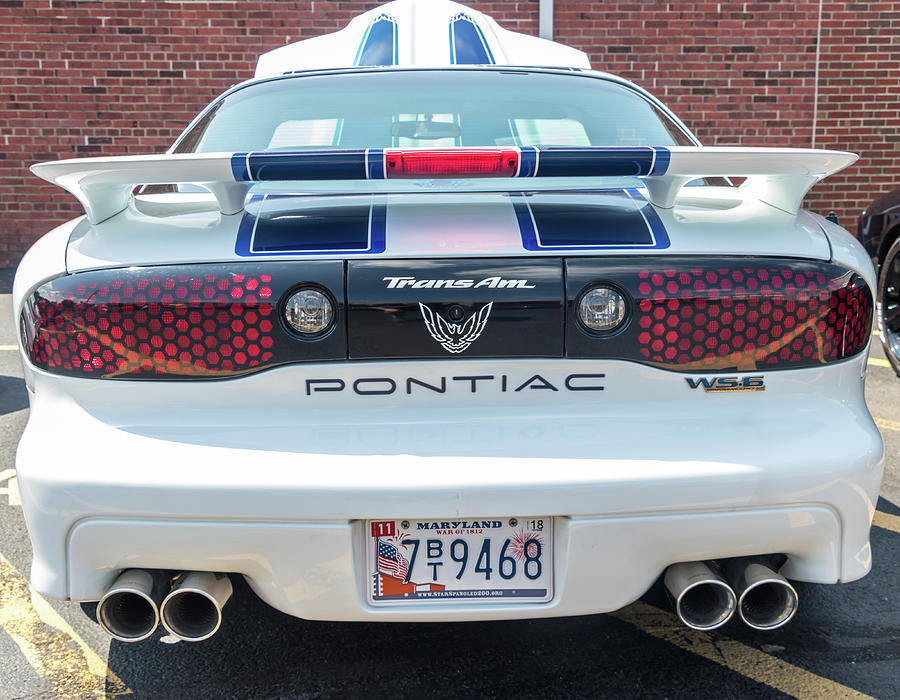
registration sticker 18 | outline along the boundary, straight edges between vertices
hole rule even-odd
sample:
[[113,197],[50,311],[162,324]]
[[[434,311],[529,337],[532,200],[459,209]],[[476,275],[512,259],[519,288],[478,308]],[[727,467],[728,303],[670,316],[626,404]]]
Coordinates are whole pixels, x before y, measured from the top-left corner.
[[366,528],[367,540],[365,569],[369,580],[367,596],[370,604],[481,603],[542,603],[552,599],[553,568],[552,547],[552,518],[546,515],[508,518],[476,518],[445,520],[391,520],[369,521]]

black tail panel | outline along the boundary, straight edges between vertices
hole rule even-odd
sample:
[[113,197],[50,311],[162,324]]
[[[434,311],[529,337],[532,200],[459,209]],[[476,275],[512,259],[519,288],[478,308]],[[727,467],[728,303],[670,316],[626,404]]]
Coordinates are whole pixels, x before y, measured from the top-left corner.
[[367,260],[348,262],[348,308],[349,358],[354,359],[481,357],[562,357],[564,352],[565,298],[562,259],[515,259]]

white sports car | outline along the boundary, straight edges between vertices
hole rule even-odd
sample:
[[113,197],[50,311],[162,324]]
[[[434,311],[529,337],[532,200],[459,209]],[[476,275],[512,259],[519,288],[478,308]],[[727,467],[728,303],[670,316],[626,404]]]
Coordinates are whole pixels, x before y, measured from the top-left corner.
[[45,596],[100,602],[98,620],[117,640],[145,640],[161,623],[181,639],[202,640],[215,633],[231,591],[230,575],[242,575],[265,602],[293,616],[324,620],[445,621],[532,618],[613,611],[637,599],[662,575],[681,619],[696,629],[715,629],[733,616],[758,629],[778,628],[797,610],[797,593],[787,579],[829,584],[857,579],[871,569],[868,534],[882,475],[883,444],[863,399],[876,282],[870,258],[847,231],[800,207],[810,186],[855,161],[854,154],[821,150],[704,148],[672,111],[634,83],[590,69],[583,52],[501,29],[490,17],[452,2],[399,0],[365,13],[341,31],[263,54],[255,78],[230,89],[202,111],[164,155],[67,160],[33,165],[34,173],[76,195],[87,213],[47,233],[21,261],[13,297],[32,414],[16,455],[19,481],[34,552],[32,583]]

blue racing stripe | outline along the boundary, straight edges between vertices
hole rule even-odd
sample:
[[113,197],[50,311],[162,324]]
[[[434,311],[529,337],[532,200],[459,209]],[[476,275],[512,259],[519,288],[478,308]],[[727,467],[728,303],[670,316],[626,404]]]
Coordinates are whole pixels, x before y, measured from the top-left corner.
[[519,171],[517,177],[535,177],[538,167],[538,148],[530,146],[525,146],[520,148],[520,160]]
[[396,19],[389,15],[383,14],[375,18],[366,30],[357,52],[353,65],[360,66],[388,66],[397,64],[398,50],[398,33]]
[[517,220],[524,249],[536,252],[590,250],[662,249],[669,247],[670,241],[664,226],[656,211],[636,189],[622,190],[584,191],[562,195],[550,193],[509,193]]
[[484,65],[495,64],[494,59],[482,30],[472,18],[464,14],[458,14],[452,18],[449,24],[451,64],[462,65],[467,64]]
[[520,192],[512,192],[507,194],[511,199],[522,239],[525,250],[539,250],[536,230],[527,201],[524,194]]
[[666,172],[670,163],[671,153],[668,148],[662,147],[654,147],[656,158],[649,175],[664,175]]
[[639,190],[630,188],[625,191],[640,205],[640,211],[650,227],[655,241],[654,249],[667,249],[670,245],[670,240],[668,236],[667,231],[654,206],[647,200]]
[[[241,257],[280,256],[380,254],[386,249],[386,220],[387,198],[382,194],[339,205],[331,205],[328,199],[294,195],[253,195],[249,204],[260,203],[255,214],[245,210],[239,225],[234,252]],[[296,208],[289,205],[291,198],[297,201]],[[267,206],[267,202],[272,202],[274,206]]]
[[385,179],[384,154],[384,150],[379,148],[372,148],[366,150],[367,172],[368,179],[373,180],[378,180]]
[[[231,156],[231,168],[234,179],[239,182],[304,180],[351,180],[384,179],[384,148],[319,151],[265,151],[246,153],[236,153]],[[659,176],[665,174],[670,162],[670,151],[665,148],[596,148],[550,147],[539,149],[532,146],[522,146],[520,150],[520,165],[517,177],[634,177]]]
[[240,182],[246,182],[251,180],[249,171],[247,169],[247,164],[246,153],[236,153],[231,156],[231,167],[233,175],[235,181]]
[[373,254],[383,253],[386,248],[386,222],[387,200],[386,196],[382,195],[373,197],[370,221],[370,247],[367,252]]
[[[232,159],[232,171],[237,181],[262,181],[366,179],[365,150],[347,151],[271,152],[260,152],[245,154],[233,154]],[[246,165],[236,167],[235,163],[238,158],[249,164],[249,171]]]
[[591,148],[550,147],[541,149],[537,177],[646,176],[650,174],[654,161],[654,149],[647,147],[623,148]]
[[249,206],[256,203],[261,202],[265,199],[265,195],[259,194],[252,194],[244,209],[238,229],[235,250],[236,255],[243,257],[248,257],[252,255],[250,248],[254,227],[257,219],[256,215],[252,214],[248,211]]

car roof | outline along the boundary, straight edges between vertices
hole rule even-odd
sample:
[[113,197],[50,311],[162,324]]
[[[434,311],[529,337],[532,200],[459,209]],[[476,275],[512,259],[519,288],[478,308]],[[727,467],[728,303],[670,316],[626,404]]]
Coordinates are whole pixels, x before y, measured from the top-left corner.
[[440,66],[469,64],[498,65],[533,65],[589,69],[591,64],[585,52],[566,45],[502,28],[492,17],[451,0],[394,0],[357,16],[339,31],[289,44],[260,55],[256,70],[256,77],[272,76],[291,71],[360,66]]

